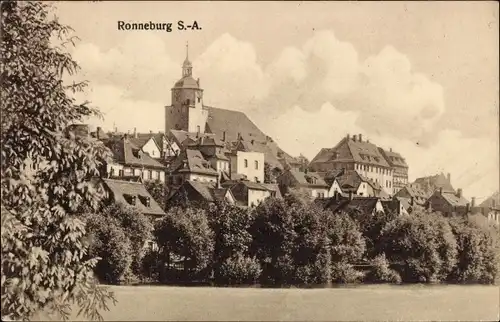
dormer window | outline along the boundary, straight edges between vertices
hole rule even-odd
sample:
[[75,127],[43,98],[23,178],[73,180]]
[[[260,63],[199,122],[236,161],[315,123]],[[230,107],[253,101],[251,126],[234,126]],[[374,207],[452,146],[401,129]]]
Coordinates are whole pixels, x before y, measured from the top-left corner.
[[124,197],[127,202],[131,205],[136,205],[136,196],[134,195],[124,194]]

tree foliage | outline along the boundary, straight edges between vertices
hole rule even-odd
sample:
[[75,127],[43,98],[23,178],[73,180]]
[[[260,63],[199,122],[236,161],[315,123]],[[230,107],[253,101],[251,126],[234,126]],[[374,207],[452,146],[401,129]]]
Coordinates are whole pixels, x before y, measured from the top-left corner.
[[158,203],[163,210],[166,210],[166,202],[169,192],[167,185],[166,184],[158,180],[156,181],[146,181],[144,184],[147,190],[155,201]]
[[[15,319],[28,319],[36,312],[50,306],[66,317],[69,301],[76,301],[82,313],[94,319],[100,318],[99,309],[106,308],[106,300],[113,297],[106,290],[95,285],[92,272],[96,259],[86,260],[87,247],[84,242],[85,228],[79,217],[79,210],[84,204],[95,209],[100,204],[100,197],[88,179],[98,174],[100,156],[106,158],[109,152],[94,140],[86,137],[76,137],[64,130],[71,124],[82,122],[86,117],[98,115],[98,111],[85,104],[77,104],[71,94],[84,88],[84,83],[65,85],[62,80],[65,73],[74,74],[79,67],[64,48],[74,40],[68,37],[70,29],[49,16],[49,4],[42,2],[25,2],[1,1],[1,58],[2,99],[1,104],[1,201],[7,217],[1,224],[15,223],[20,229],[2,235],[2,315]],[[60,47],[54,46],[50,39],[55,36],[61,43]]]
[[277,178],[282,174],[282,170],[280,168],[276,167],[272,167],[269,163],[265,162],[264,165],[264,182],[267,183],[275,183],[277,182]]
[[180,208],[174,207],[169,210],[164,218],[156,224],[154,233],[163,258],[169,265],[172,258],[176,257],[182,260],[184,265],[184,279],[204,277],[211,262],[213,256],[214,244],[213,233],[209,225],[206,212],[198,208]]
[[404,282],[438,282],[446,279],[456,262],[457,250],[456,242],[447,219],[435,213],[414,213],[410,216],[401,216],[392,221],[387,224],[382,233],[381,241],[383,250],[390,262],[398,264],[396,269]]

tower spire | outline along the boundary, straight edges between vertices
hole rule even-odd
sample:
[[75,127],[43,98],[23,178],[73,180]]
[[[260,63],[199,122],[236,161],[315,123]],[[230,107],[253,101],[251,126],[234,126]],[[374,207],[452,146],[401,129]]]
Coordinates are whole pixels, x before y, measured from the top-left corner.
[[188,42],[186,42],[186,56],[185,60],[183,64],[183,77],[190,76],[192,75],[192,65],[189,59]]

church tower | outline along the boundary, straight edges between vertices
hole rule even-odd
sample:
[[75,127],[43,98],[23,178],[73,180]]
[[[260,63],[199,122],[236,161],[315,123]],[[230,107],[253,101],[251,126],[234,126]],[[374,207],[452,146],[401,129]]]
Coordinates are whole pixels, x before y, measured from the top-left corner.
[[203,91],[200,87],[199,79],[195,80],[192,75],[193,68],[192,64],[189,60],[188,46],[186,43],[186,58],[182,66],[182,78],[176,82],[174,86],[171,90],[171,106],[165,106],[165,129],[167,134],[171,129],[192,132],[197,132],[204,133],[209,110],[203,106]]

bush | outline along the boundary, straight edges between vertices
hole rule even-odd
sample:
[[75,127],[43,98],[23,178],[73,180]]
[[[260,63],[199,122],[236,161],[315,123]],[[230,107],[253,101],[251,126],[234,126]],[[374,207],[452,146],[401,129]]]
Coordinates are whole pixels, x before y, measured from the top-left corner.
[[394,283],[398,284],[401,283],[401,278],[399,274],[394,270],[390,268],[389,263],[386,258],[384,253],[375,257],[371,262],[372,267],[365,277],[365,281],[373,283]]
[[246,284],[244,285],[254,284],[260,277],[262,270],[260,265],[256,258],[244,257],[239,254],[233,257],[228,258],[223,262],[219,269],[218,275],[219,281],[223,283],[228,285],[239,284]]
[[364,277],[364,273],[356,270],[352,265],[343,261],[341,262],[332,263],[331,268],[331,274],[332,282],[337,283],[347,283],[345,284],[353,283],[357,283],[363,280]]
[[473,283],[494,284],[499,272],[500,251],[499,234],[497,228],[489,225],[481,220],[482,218],[473,218],[468,219],[458,218],[454,218],[450,220],[452,230],[457,240],[458,248],[458,261],[449,277],[450,281],[462,283]]

